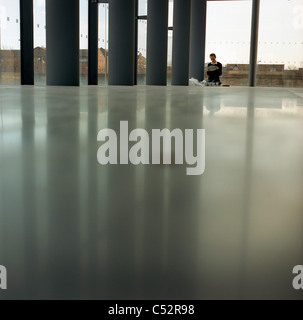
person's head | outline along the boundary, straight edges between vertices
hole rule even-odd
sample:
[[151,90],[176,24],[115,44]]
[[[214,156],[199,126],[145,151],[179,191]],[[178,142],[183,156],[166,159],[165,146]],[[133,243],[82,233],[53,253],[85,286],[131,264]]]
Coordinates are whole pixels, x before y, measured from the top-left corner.
[[210,55],[210,59],[214,64],[216,61],[216,54],[215,53],[211,53]]

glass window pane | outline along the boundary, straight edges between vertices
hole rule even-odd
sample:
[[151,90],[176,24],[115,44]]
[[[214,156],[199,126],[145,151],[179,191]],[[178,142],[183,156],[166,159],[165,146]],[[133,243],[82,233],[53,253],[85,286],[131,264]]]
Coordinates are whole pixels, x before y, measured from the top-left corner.
[[98,81],[99,85],[107,85],[108,83],[108,54],[109,24],[108,26],[109,18],[109,5],[107,4],[99,4],[99,19],[98,42]]
[[[146,83],[146,68],[147,46],[147,20],[142,19],[138,19],[138,42],[137,63],[137,84],[140,85],[145,85]],[[138,3],[138,15],[141,16],[147,15],[147,0],[139,0]]]
[[[248,85],[249,60],[250,50],[251,20],[252,1],[208,1],[207,6],[207,19],[206,42],[206,51],[205,55],[206,59],[206,64],[210,62],[209,53],[215,53],[217,57],[217,61],[222,63],[223,67],[223,74],[220,81],[224,84],[237,85]],[[205,67],[205,79],[209,78],[206,73],[207,69]]]
[[34,0],[33,4],[34,6],[34,77],[36,85],[45,85],[46,83],[46,24],[46,0]]
[[261,0],[260,5],[259,45],[258,52],[257,86],[276,86],[299,87],[303,87],[303,0]]
[[0,0],[0,84],[10,85],[15,84],[20,84],[21,80],[20,71],[20,30],[19,15],[19,0],[12,0],[8,1]]
[[147,46],[147,21],[145,20],[138,20],[138,43],[137,64],[137,84],[140,85],[145,85],[146,83],[146,66]]
[[[167,75],[167,84],[170,85],[171,83],[172,62],[172,56],[173,38],[173,32],[174,31],[170,30],[168,32],[168,51],[167,58],[168,56]],[[168,27],[173,27],[173,0],[170,0],[169,3],[169,10],[168,23]]]
[[139,0],[138,3],[138,14],[139,16],[143,15],[147,15],[147,1],[149,0]]
[[87,85],[88,83],[88,0],[80,0],[80,84],[83,85]]

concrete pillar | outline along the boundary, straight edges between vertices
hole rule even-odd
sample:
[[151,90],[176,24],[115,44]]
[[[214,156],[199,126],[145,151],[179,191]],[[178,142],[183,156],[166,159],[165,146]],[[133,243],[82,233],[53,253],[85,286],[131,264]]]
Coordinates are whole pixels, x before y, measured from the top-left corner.
[[174,0],[174,12],[173,35],[173,42],[172,65],[172,85],[181,85],[185,86],[188,85],[189,75],[189,68],[190,34],[190,23],[191,5],[191,1],[179,0]]
[[20,29],[21,61],[21,85],[34,85],[34,53],[33,49],[34,45],[33,32],[33,0],[20,0]]
[[46,38],[47,60],[47,85],[70,86],[79,86],[79,0],[46,0]]
[[109,0],[109,85],[134,85],[134,73],[135,41],[135,0]]
[[204,80],[205,51],[206,27],[206,20],[207,0],[191,0],[191,24],[190,47],[190,71],[189,78],[194,77],[200,81]]
[[147,27],[147,58],[146,81],[146,85],[167,85],[167,63],[168,19],[168,0],[148,0]]
[[257,69],[257,63],[258,41],[259,20],[260,0],[253,0],[252,5],[252,12],[251,33],[251,39],[250,56],[250,60],[249,81],[249,86],[255,86]]
[[98,85],[98,15],[99,3],[89,0],[88,6],[89,6],[88,10],[89,14],[88,29],[88,38],[89,42],[88,49],[88,85]]

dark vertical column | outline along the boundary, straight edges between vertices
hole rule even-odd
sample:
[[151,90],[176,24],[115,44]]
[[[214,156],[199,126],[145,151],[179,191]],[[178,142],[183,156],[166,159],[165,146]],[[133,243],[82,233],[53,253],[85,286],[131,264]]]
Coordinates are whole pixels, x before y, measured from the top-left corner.
[[135,0],[135,40],[134,57],[134,85],[137,85],[137,77],[138,59],[138,23],[138,0]]
[[250,57],[250,61],[249,82],[249,86],[255,86],[256,79],[257,63],[258,40],[259,22],[259,18],[260,0],[253,0],[252,5],[252,12],[251,33],[251,38]]
[[134,58],[135,54],[134,50],[135,46],[135,0],[109,0],[109,85],[134,85]]
[[148,13],[147,36],[147,60],[146,83],[148,85],[167,85],[167,49],[168,27],[168,0],[148,0]]
[[21,85],[34,85],[34,53],[33,48],[34,44],[33,35],[33,0],[20,0],[20,23],[21,57]]
[[191,5],[191,1],[178,0],[174,0],[174,9],[173,42],[172,65],[172,85],[188,85],[189,73],[189,56],[190,34],[190,21]]
[[46,0],[46,36],[47,58],[47,85],[78,86],[79,84],[79,0]]
[[88,32],[88,39],[89,43],[88,50],[88,85],[98,85],[98,3],[93,0],[89,0],[88,6],[89,6],[88,13],[89,11]]
[[191,25],[190,48],[190,77],[194,77],[200,81],[204,80],[205,49],[206,27],[206,20],[207,0],[191,0]]

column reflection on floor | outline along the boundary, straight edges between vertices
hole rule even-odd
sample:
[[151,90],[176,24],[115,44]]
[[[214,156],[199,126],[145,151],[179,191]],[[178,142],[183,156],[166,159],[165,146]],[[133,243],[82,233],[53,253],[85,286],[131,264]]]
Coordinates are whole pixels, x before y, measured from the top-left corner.
[[48,287],[44,288],[46,297],[56,298],[59,299],[68,297],[72,299],[79,298],[80,294],[79,285],[79,251],[80,247],[79,238],[80,229],[79,220],[79,150],[79,91],[75,88],[72,99],[69,104],[65,103],[65,98],[64,89],[58,87],[56,95],[48,96],[47,101],[47,168],[48,172],[47,179],[47,190],[48,198],[46,211],[48,211],[48,232],[49,238],[47,250],[48,252]]
[[[107,183],[107,197],[108,205],[106,229],[107,235],[107,257],[108,263],[105,292],[108,299],[132,299],[134,296],[134,288],[136,281],[135,264],[135,228],[136,224],[135,217],[136,210],[135,177],[135,166],[128,164],[123,165],[106,165],[108,177]],[[120,121],[128,121],[129,131],[136,128],[136,111],[137,107],[136,98],[136,92],[134,88],[131,100],[123,97],[123,91],[118,93],[116,87],[108,88],[108,128],[113,129],[120,136]],[[118,150],[118,159],[121,154]]]

